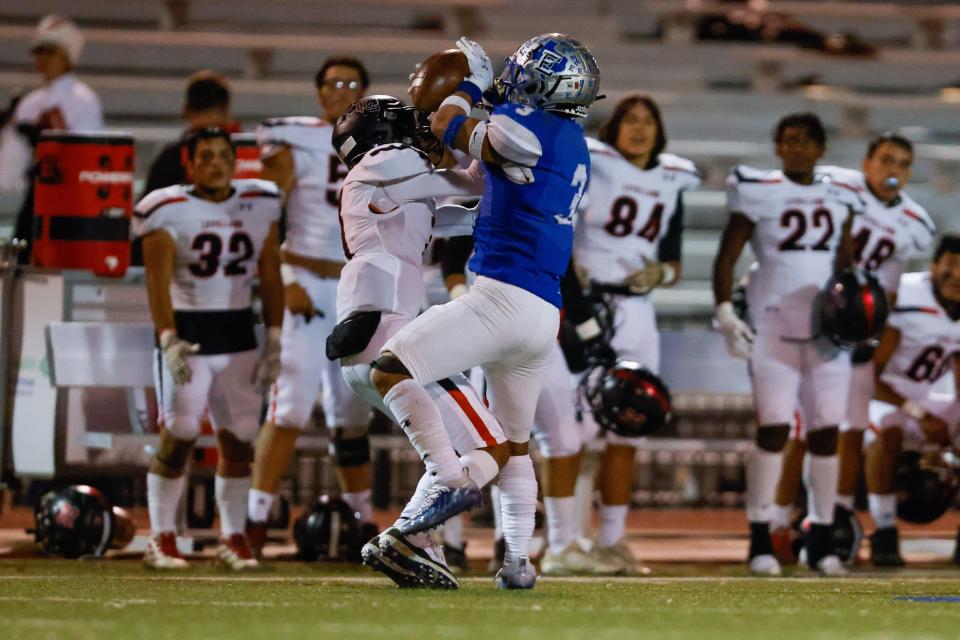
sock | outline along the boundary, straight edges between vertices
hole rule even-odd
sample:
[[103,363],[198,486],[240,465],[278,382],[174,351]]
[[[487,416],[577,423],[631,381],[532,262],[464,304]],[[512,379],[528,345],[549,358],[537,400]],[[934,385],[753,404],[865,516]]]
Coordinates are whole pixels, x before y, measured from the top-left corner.
[[547,531],[548,549],[552,552],[557,553],[569,546],[576,538],[576,528],[577,524],[576,517],[576,497],[544,497],[547,521]]
[[596,469],[592,463],[588,462],[588,458],[584,456],[581,465],[581,471],[577,478],[574,493],[576,500],[576,526],[575,535],[586,540],[593,539],[594,484]]
[[793,509],[792,505],[785,505],[774,504],[771,511],[770,529],[786,528],[790,528],[790,518]]
[[152,532],[156,534],[176,531],[176,518],[177,510],[185,485],[185,476],[173,479],[152,473],[147,473],[147,489],[148,509]]
[[450,547],[462,548],[464,545],[463,531],[464,527],[462,513],[444,522],[442,529],[443,544]]
[[491,482],[500,472],[500,468],[496,460],[487,452],[479,449],[475,449],[460,457],[460,463],[470,480],[474,482],[478,488],[482,488]]
[[490,493],[491,505],[494,522],[494,540],[498,541],[503,539],[503,523],[501,499],[501,490],[499,484],[490,485]]
[[773,555],[772,542],[769,529],[769,523],[765,522],[749,522],[750,532],[749,557],[751,559],[757,556],[762,555]]
[[538,488],[533,463],[529,455],[511,457],[500,473],[501,509],[503,521],[503,536],[506,544],[505,563],[510,563],[529,555],[529,547],[534,528],[537,496]]
[[434,483],[434,476],[426,471],[421,477],[413,494],[404,507],[398,519],[393,526],[397,526],[405,520],[409,519],[417,512],[422,504],[425,497]]
[[869,493],[868,498],[869,510],[877,529],[893,527],[896,525],[896,494],[877,494]]
[[460,486],[464,480],[462,467],[445,429],[439,412],[426,390],[413,380],[405,380],[393,386],[383,398],[384,403],[396,419],[426,466],[427,471],[435,475],[438,482],[450,486]]
[[756,447],[747,460],[747,516],[749,521],[753,523],[769,523],[777,485],[781,473],[783,457],[781,452],[769,452]]
[[270,510],[277,496],[260,490],[251,488],[248,495],[247,510],[247,516],[250,521],[255,522],[262,523],[268,520]]
[[847,495],[837,494],[836,504],[845,508],[850,511],[855,511],[854,499],[854,495]]
[[341,497],[359,516],[360,521],[365,523],[373,521],[373,513],[371,500],[372,490],[368,489],[360,491],[343,493]]
[[803,470],[803,479],[807,489],[808,517],[812,524],[832,525],[833,517],[836,501],[839,470],[839,460],[836,455],[828,456],[814,455],[808,452],[804,459]]
[[628,511],[628,505],[607,505],[601,504],[600,509],[601,522],[600,527],[600,531],[597,540],[597,545],[601,547],[610,547],[615,545],[621,541],[623,537],[625,528],[625,522]]
[[215,475],[215,497],[220,518],[221,530],[223,537],[227,538],[237,533],[244,533],[247,511],[248,494],[250,489],[251,477],[247,476],[238,478],[227,478]]

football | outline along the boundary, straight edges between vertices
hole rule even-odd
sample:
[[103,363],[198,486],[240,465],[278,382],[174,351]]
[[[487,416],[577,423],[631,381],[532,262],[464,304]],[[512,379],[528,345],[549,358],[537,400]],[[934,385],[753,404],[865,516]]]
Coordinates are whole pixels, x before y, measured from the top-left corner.
[[469,66],[465,55],[457,49],[450,49],[433,54],[423,61],[415,75],[408,91],[412,99],[414,107],[425,112],[435,112],[445,98],[452,94],[461,81],[469,74]]

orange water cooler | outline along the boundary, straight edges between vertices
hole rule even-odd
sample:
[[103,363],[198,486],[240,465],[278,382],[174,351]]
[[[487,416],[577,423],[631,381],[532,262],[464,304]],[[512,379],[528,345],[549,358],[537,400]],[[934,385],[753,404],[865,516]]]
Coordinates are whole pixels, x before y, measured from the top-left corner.
[[58,268],[91,270],[98,276],[122,276],[129,266],[130,250],[129,230],[132,208],[134,169],[134,140],[129,134],[110,132],[72,132],[55,130],[43,132],[36,149],[37,168],[35,180],[33,264],[37,266]]

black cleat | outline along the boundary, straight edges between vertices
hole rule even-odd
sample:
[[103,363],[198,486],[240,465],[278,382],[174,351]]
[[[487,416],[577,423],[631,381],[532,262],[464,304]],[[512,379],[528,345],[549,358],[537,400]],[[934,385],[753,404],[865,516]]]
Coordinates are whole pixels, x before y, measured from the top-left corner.
[[458,589],[459,583],[452,571],[444,564],[433,560],[424,549],[408,542],[406,538],[396,527],[387,530],[379,535],[379,545],[384,559],[403,570],[416,575],[419,579],[420,586],[432,589],[444,589],[451,590]]
[[419,578],[415,573],[404,570],[388,559],[384,557],[379,545],[379,536],[375,536],[362,547],[361,554],[363,564],[387,576],[400,588],[418,588],[422,586]]
[[905,562],[900,553],[899,546],[899,534],[898,530],[895,526],[877,529],[870,538],[871,560],[874,567],[885,567],[896,568],[905,566]]

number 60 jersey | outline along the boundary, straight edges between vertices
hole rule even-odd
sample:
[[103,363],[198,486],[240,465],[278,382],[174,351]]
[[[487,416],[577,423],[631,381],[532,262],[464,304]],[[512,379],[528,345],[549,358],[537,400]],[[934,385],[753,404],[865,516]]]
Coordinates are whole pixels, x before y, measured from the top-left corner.
[[818,174],[809,186],[793,182],[780,171],[757,170],[740,165],[734,168],[727,182],[727,205],[730,212],[743,214],[755,225],[750,243],[759,265],[750,275],[747,291],[750,320],[755,328],[768,327],[782,336],[807,339],[811,334],[812,305],[818,293],[833,272],[836,253],[841,241],[843,227],[849,216],[863,213],[865,204],[855,188]]
[[257,263],[263,244],[271,225],[279,220],[281,209],[280,193],[274,183],[255,179],[232,181],[232,194],[223,202],[213,202],[194,196],[190,185],[176,185],[154,191],[143,198],[135,207],[132,228],[134,235],[141,236],[162,228],[173,237],[177,246],[171,289],[172,304],[175,310],[232,310],[245,309],[251,306],[252,283],[257,273]]

